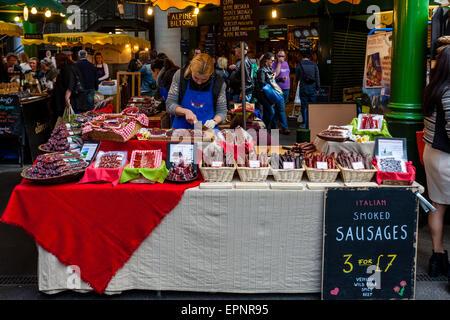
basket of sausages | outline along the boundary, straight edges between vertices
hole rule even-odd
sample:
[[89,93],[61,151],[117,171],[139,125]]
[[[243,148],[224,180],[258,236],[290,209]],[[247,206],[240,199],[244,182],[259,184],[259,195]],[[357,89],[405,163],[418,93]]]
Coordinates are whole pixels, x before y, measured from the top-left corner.
[[330,183],[335,181],[340,171],[337,167],[336,159],[334,153],[328,156],[324,152],[313,154],[309,153],[305,155],[304,167],[309,181],[312,182],[328,182]]
[[372,163],[373,157],[369,154],[364,155],[354,152],[350,152],[340,151],[337,156],[337,166],[341,173],[342,179],[346,182],[370,182],[373,178],[377,170]]
[[204,180],[208,182],[231,182],[233,178],[234,174],[236,170],[236,166],[234,158],[234,154],[231,152],[225,153],[222,147],[215,143],[211,143],[203,150],[202,157],[202,161],[200,166],[200,170],[202,174]]
[[277,153],[273,153],[270,158],[271,168],[274,178],[278,182],[291,182],[289,183],[301,182],[305,170],[303,167],[304,155],[298,155],[292,152],[288,152],[282,155]]
[[249,154],[239,154],[237,158],[237,169],[241,182],[262,182],[266,181],[270,170],[268,154],[264,152],[258,154],[252,150]]

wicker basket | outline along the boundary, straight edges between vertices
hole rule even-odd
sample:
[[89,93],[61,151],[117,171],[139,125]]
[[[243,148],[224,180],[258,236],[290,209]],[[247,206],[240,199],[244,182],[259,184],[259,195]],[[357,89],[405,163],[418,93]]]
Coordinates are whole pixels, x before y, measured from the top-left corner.
[[338,163],[337,167],[339,168],[343,181],[347,183],[356,182],[370,182],[373,178],[377,171],[372,165],[373,169],[368,169],[356,170],[345,168],[341,166]]
[[143,126],[139,123],[137,121],[134,129],[130,135],[125,139],[120,135],[112,131],[100,131],[94,130],[89,132],[88,134],[89,138],[90,138],[97,141],[105,141],[122,142],[126,142],[134,137],[139,131],[142,127]]
[[382,183],[384,185],[391,185],[408,186],[413,184],[408,181],[392,180],[383,180]]
[[275,181],[280,182],[288,182],[290,183],[301,182],[305,170],[304,168],[300,169],[275,169],[271,168]]
[[236,166],[230,167],[222,167],[218,168],[214,167],[204,167],[200,166],[200,170],[204,180],[208,182],[231,182],[234,176],[234,174],[236,170]]
[[312,182],[324,182],[331,183],[335,181],[340,171],[339,169],[329,169],[325,170],[321,169],[309,168],[303,163],[303,166],[306,171],[307,176],[309,181]]
[[245,167],[237,167],[237,170],[241,181],[244,182],[265,182],[269,173],[270,169],[270,167],[253,168]]

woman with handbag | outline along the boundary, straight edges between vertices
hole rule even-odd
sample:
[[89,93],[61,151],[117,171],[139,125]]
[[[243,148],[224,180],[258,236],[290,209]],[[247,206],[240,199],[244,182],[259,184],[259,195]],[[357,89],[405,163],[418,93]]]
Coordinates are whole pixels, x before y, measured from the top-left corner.
[[262,104],[263,108],[263,121],[265,125],[267,130],[272,130],[270,129],[275,128],[274,123],[275,112],[273,106],[273,105],[282,100],[282,96],[278,91],[279,88],[275,81],[275,74],[272,68],[272,64],[275,62],[275,57],[273,53],[267,52],[261,60],[259,69],[257,73],[256,84],[257,100]]

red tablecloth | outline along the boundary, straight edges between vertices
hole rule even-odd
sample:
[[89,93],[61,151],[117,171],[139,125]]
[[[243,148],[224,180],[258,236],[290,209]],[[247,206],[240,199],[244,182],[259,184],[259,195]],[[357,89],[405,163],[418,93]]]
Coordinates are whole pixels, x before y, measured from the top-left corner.
[[[162,220],[180,201],[185,190],[200,185],[200,179],[190,184],[122,184],[114,187],[110,184],[80,184],[74,183],[51,186],[36,185],[24,179],[13,191],[6,209],[0,221],[9,224],[19,226],[32,236],[39,245],[54,255],[65,265],[75,265],[80,268],[81,278],[97,292],[102,293],[113,276],[128,260],[142,242]],[[116,143],[102,143],[101,150],[111,150],[161,148],[165,146],[164,142],[152,142],[133,141],[118,145],[123,149],[116,149]]]

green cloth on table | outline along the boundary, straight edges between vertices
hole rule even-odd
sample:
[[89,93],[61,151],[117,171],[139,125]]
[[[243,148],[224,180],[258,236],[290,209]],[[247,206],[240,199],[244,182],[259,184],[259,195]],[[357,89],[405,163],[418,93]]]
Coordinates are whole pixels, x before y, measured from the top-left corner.
[[354,118],[351,123],[350,125],[353,126],[353,134],[356,135],[364,136],[366,135],[370,137],[370,141],[374,141],[376,137],[379,137],[392,138],[391,134],[389,133],[387,123],[385,119],[383,119],[383,123],[381,131],[359,131],[358,128],[358,118]]
[[161,166],[155,169],[143,168],[137,168],[131,169],[128,164],[124,169],[120,178],[119,183],[125,183],[135,179],[141,178],[142,176],[149,180],[161,183],[163,183],[169,172],[169,171],[166,167],[165,161],[162,161]]

